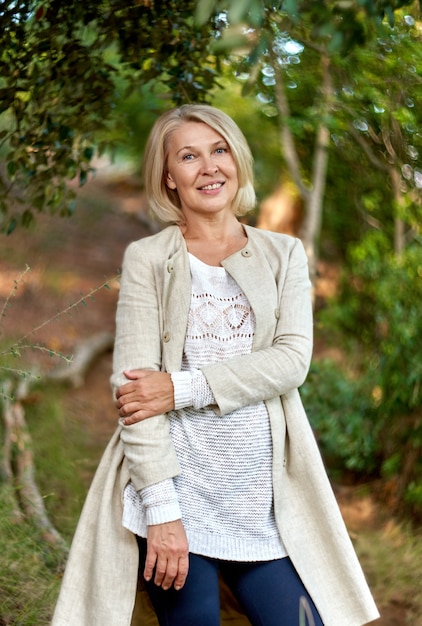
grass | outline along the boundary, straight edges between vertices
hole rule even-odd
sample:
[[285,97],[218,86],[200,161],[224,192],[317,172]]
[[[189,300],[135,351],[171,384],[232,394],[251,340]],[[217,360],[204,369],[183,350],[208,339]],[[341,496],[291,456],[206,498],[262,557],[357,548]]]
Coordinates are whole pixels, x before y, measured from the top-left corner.
[[407,611],[406,620],[401,626],[422,626],[422,538],[421,533],[412,529],[404,523],[399,523],[392,519],[386,523],[382,530],[373,530],[360,533],[355,546],[371,588],[381,613],[389,606],[399,606],[406,607]]
[[[98,445],[82,429],[80,423],[66,414],[60,398],[61,392],[57,385],[37,390],[31,395],[32,401],[26,408],[28,426],[32,434],[38,487],[45,500],[45,504],[51,520],[66,541],[70,543],[88,486],[98,458]],[[39,626],[50,623],[52,610],[57,596],[66,555],[62,548],[55,548],[44,541],[39,530],[28,519],[18,523],[14,521],[10,486],[0,482],[0,626]]]
[[61,534],[67,539],[71,538],[92,476],[96,468],[97,445],[89,436],[79,420],[72,416],[64,407],[60,397],[61,391],[57,384],[43,387],[42,395],[35,395],[36,400],[27,409],[27,422],[32,437],[38,487],[43,495],[47,512]]
[[1,626],[30,626],[48,624],[51,617],[51,609],[54,603],[60,581],[60,569],[64,556],[61,551],[56,551],[42,541],[39,531],[29,522],[15,523],[11,520],[12,510],[8,486],[0,485],[0,549],[1,553],[0,566],[0,595],[1,599],[0,622]]

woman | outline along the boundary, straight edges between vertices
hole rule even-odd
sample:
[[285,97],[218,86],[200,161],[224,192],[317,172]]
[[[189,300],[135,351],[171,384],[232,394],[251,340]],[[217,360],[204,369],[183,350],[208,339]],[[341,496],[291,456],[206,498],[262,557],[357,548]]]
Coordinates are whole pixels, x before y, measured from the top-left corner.
[[311,624],[331,626],[359,626],[379,617],[342,520],[297,391],[308,371],[312,344],[312,319],[306,257],[300,240],[243,226],[236,218],[253,208],[252,159],[245,139],[235,123],[221,111],[205,105],[187,105],[165,113],[154,125],[145,154],[146,190],[153,212],[169,226],[157,235],[132,243],[125,254],[119,302],[112,382],[121,424],[105,452],[88,496],[74,540],[53,624],[117,626],[131,624],[138,567],[161,626],[219,626],[219,576],[227,584],[253,626],[297,626],[302,606]]

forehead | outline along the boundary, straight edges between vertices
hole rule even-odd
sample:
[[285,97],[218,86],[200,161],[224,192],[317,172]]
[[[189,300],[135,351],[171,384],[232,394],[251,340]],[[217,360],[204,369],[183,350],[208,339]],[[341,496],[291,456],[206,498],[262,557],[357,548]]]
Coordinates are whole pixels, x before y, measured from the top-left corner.
[[225,140],[221,134],[204,122],[187,121],[182,123],[170,134],[168,143],[169,151],[177,151],[185,147],[199,147],[202,145],[207,145],[217,143]]

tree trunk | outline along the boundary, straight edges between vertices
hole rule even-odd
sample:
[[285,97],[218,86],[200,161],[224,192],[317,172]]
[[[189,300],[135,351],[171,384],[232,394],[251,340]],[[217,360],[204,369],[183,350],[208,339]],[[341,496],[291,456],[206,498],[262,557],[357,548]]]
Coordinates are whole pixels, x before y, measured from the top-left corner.
[[330,133],[325,120],[327,116],[333,97],[333,89],[330,71],[330,62],[328,57],[324,55],[321,58],[323,79],[322,86],[322,92],[323,110],[321,122],[317,131],[315,145],[311,176],[311,188],[306,187],[301,171],[301,166],[291,130],[285,121],[291,115],[282,76],[282,70],[276,73],[276,99],[281,118],[280,140],[284,157],[291,177],[298,189],[304,202],[305,208],[305,217],[301,235],[308,256],[310,276],[314,294],[317,271],[318,249],[322,220],[323,202],[326,182],[328,162],[328,150],[330,138]]

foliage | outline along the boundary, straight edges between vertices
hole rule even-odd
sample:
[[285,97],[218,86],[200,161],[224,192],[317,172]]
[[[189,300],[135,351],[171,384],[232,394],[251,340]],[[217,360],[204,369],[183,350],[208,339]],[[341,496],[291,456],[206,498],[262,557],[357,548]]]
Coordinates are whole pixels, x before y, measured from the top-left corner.
[[[245,23],[252,28],[259,29],[265,24],[269,13],[278,13],[282,15],[286,26],[290,23],[299,25],[307,20],[311,24],[314,40],[327,40],[332,52],[345,52],[354,46],[366,43],[367,29],[371,23],[380,23],[385,17],[392,26],[395,22],[395,11],[403,7],[412,4],[412,0],[351,0],[346,2],[327,0],[317,3],[310,0],[288,0],[275,2],[271,0],[241,0],[234,3],[227,0],[199,0],[197,4],[196,17],[200,24],[205,23],[212,15],[227,12],[228,21],[233,27]],[[230,47],[238,37],[235,31],[234,35],[230,35],[225,39]],[[289,32],[289,27],[284,29]]]
[[245,42],[248,24],[257,32],[256,45],[248,47],[248,59],[252,65],[270,45],[270,36],[265,23],[269,15],[276,16],[280,31],[309,28],[314,42],[323,41],[333,53],[364,43],[370,26],[386,15],[392,23],[397,9],[410,3],[402,0],[362,0],[316,3],[292,0],[282,3],[252,0],[231,3],[205,0],[161,1],[139,0],[128,2],[121,0],[70,0],[64,3],[59,0],[9,0],[1,4],[0,12],[0,143],[6,164],[6,169],[0,172],[0,222],[2,231],[11,233],[18,224],[28,225],[34,220],[35,212],[46,211],[68,215],[75,210],[74,194],[65,182],[72,180],[83,185],[92,170],[92,160],[99,141],[105,142],[98,146],[100,153],[119,122],[114,113],[117,102],[128,97],[142,86],[161,82],[165,96],[174,103],[206,100],[217,82],[222,59],[210,56],[210,45],[215,41],[216,49],[227,57],[240,35],[235,29],[241,26],[240,41]]
[[0,211],[3,231],[10,232],[19,224],[29,225],[34,217],[34,209],[71,214],[75,208],[74,197],[65,182],[74,179],[83,185],[89,174],[98,136],[104,137],[113,117],[115,102],[122,88],[130,93],[134,87],[160,78],[173,102],[205,99],[207,91],[213,86],[215,77],[211,66],[203,67],[203,60],[207,58],[207,45],[210,35],[210,26],[198,28],[193,21],[194,1],[188,0],[181,2],[124,2],[120,0],[91,0],[86,2],[49,0],[39,4],[33,0],[21,0],[3,3],[0,13],[0,111],[5,114],[0,135],[8,171],[0,173]]
[[[384,34],[363,48],[355,48],[346,59],[337,59],[335,70],[336,100],[333,104],[335,123],[332,127],[333,151],[337,159],[335,168],[331,168],[329,186],[337,189],[337,203],[347,201],[349,195],[356,207],[355,216],[354,241],[375,225],[389,235],[392,242],[398,217],[407,224],[406,241],[410,241],[414,232],[418,232],[422,216],[422,137],[420,131],[422,120],[422,93],[420,77],[422,69],[420,51],[421,41],[421,29],[412,14],[399,15],[394,29],[385,29]],[[338,228],[334,239],[344,240]],[[343,176],[337,168],[342,162]]]
[[371,232],[350,251],[350,267],[343,282],[336,302],[328,308],[321,318],[331,335],[350,341],[361,353],[361,369],[372,383],[371,397],[376,401],[374,416],[374,434],[377,438],[384,477],[396,481],[398,501],[403,498],[408,509],[422,515],[422,495],[420,486],[422,478],[422,366],[419,347],[422,343],[422,319],[420,313],[420,303],[422,299],[422,245],[418,239],[399,256],[391,252],[391,243],[386,236],[379,232]]
[[[64,395],[59,384],[41,385],[35,391],[37,401],[32,404],[27,420],[32,439],[35,459],[37,484],[44,497],[47,513],[62,536],[67,540],[71,539],[91,478],[94,472],[103,447],[102,442],[95,441],[81,422],[63,402]],[[54,468],[53,474],[50,468]]]
[[371,381],[366,378],[353,377],[331,360],[315,360],[311,367],[307,380],[301,390],[307,412],[330,472],[349,470],[357,475],[369,476],[376,474],[379,464],[379,427],[375,421],[374,401],[371,396]]
[[[319,199],[320,203],[324,192],[324,236],[320,242],[325,253],[331,249],[341,255],[349,242],[355,241],[376,223],[388,229],[393,238],[398,216],[415,229],[421,221],[422,193],[421,96],[420,80],[421,68],[421,31],[414,3],[406,13],[398,12],[393,29],[385,24],[366,23],[365,46],[351,46],[346,55],[331,47],[330,38],[318,38],[315,33],[312,10],[301,13],[301,20],[293,21],[287,10],[276,10],[268,5],[265,11],[265,18],[242,43],[236,56],[236,46],[230,54],[235,71],[244,86],[244,93],[254,93],[261,104],[262,113],[273,120],[274,128],[279,130],[284,161],[306,204],[307,213],[315,208],[317,189],[322,189]],[[330,160],[326,175],[320,168],[318,180],[318,135],[325,126],[329,134],[322,152],[328,153]],[[404,237],[412,236],[408,229]]]

